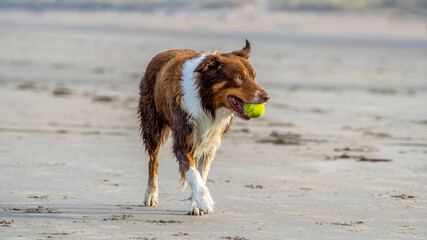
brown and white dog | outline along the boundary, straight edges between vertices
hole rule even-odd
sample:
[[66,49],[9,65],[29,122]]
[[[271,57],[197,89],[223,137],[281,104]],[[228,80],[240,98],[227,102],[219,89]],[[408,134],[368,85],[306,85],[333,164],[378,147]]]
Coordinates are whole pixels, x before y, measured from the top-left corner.
[[140,81],[140,96],[138,110],[142,138],[150,159],[148,185],[145,194],[145,206],[156,206],[158,202],[158,155],[161,145],[165,143],[171,131],[173,138],[173,152],[179,164],[182,184],[190,184],[192,191],[189,214],[200,215],[213,211],[214,204],[206,184],[207,177],[211,162],[222,139],[229,129],[235,115],[244,120],[251,119],[245,115],[243,108],[244,103],[266,103],[270,97],[267,92],[255,82],[255,72],[248,60],[250,53],[250,44],[246,39],[246,45],[243,49],[228,53],[210,52],[197,52],[185,49],[165,51],[155,56],[148,65],[145,74]]

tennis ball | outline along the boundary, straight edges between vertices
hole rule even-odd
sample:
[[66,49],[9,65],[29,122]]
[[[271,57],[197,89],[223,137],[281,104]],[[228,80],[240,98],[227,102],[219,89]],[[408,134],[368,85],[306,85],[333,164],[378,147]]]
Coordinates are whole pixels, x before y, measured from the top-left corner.
[[245,103],[244,106],[244,111],[246,115],[247,116],[251,118],[257,118],[262,116],[265,110],[265,105],[263,104],[257,104]]

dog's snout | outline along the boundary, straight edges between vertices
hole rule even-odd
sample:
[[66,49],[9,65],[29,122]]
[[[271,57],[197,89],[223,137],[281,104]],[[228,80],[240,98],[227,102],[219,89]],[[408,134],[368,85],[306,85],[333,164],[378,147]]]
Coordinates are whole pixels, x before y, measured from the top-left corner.
[[265,103],[270,99],[270,95],[266,92],[265,92],[260,95],[260,99]]

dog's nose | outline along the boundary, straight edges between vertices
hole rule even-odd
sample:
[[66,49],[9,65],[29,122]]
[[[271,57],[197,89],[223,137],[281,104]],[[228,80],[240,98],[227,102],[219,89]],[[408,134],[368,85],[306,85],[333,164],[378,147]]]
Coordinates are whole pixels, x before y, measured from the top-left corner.
[[269,94],[265,92],[266,93],[262,93],[260,96],[260,98],[265,104],[270,98]]

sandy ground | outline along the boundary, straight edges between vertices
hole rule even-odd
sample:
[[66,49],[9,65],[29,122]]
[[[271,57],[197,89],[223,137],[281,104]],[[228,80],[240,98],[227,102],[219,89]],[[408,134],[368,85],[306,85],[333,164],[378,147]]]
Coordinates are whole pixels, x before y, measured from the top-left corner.
[[[380,16],[354,16],[303,14],[257,14],[252,10],[246,10],[243,23],[231,12],[210,14],[210,21],[197,21],[203,13],[183,13],[167,16],[163,13],[147,14],[53,12],[48,13],[0,12],[0,239],[6,239],[270,239],[425,239],[427,235],[427,107],[427,42],[424,22],[413,19],[398,20]],[[179,186],[178,168],[167,143],[160,154],[159,191],[159,207],[147,208],[142,205],[147,176],[147,160],[139,136],[135,111],[138,79],[151,57],[158,52],[172,48],[215,49],[223,52],[242,48],[245,36],[251,40],[253,48],[251,60],[257,72],[257,81],[270,92],[271,98],[264,117],[246,122],[238,120],[218,151],[209,175],[208,185],[216,204],[215,213],[200,217],[186,216],[189,189],[182,191]],[[347,29],[356,26],[357,32]]]

